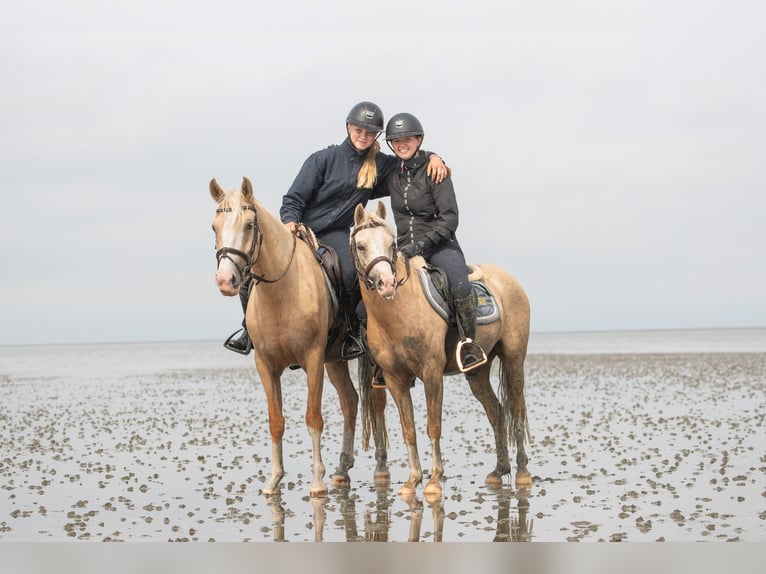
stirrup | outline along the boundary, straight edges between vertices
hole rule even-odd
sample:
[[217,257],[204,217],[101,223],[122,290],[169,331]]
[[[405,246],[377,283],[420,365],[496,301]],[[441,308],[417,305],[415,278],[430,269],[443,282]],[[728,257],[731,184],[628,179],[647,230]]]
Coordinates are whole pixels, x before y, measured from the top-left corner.
[[[243,328],[237,331],[227,338],[223,345],[227,349],[242,355],[248,355],[252,349],[252,342],[248,334]],[[239,342],[241,338],[246,338],[246,343],[244,348],[235,346],[235,341]],[[239,337],[236,336],[242,333]]]
[[386,388],[387,386],[382,372],[379,367],[375,366],[374,372],[372,378],[371,384],[372,388]]
[[[466,338],[458,343],[456,349],[456,363],[461,373],[465,373],[481,366],[487,362],[487,357],[481,346],[476,343],[470,338]],[[461,356],[464,345],[469,345],[473,348],[470,349],[475,360],[464,364]]]
[[355,359],[365,354],[364,346],[358,338],[348,334],[342,344],[340,354],[341,360],[348,361]]

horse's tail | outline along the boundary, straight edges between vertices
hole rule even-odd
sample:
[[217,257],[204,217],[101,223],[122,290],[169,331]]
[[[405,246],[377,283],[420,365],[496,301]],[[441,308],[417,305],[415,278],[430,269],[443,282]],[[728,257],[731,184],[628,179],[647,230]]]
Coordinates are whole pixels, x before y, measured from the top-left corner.
[[526,412],[526,405],[524,393],[524,379],[523,364],[518,367],[514,377],[509,371],[504,361],[499,360],[499,397],[503,414],[503,435],[507,437],[508,444],[518,447],[531,440],[529,425]]
[[373,368],[365,355],[357,359],[358,369],[359,392],[360,396],[362,420],[362,438],[363,450],[367,451],[370,447],[370,437],[375,424],[375,419],[371,397]]

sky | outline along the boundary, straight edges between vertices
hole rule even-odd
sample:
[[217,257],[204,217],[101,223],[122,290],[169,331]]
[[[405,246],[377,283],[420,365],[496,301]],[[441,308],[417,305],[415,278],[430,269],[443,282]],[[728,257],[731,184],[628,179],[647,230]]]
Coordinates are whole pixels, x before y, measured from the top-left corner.
[[308,154],[344,139],[346,114],[361,99],[376,102],[387,116],[409,111],[424,123],[426,148],[440,154],[450,166],[460,208],[459,239],[469,261],[499,263],[523,284],[531,302],[533,332],[766,326],[766,169],[766,36],[762,33],[766,4],[757,0],[586,0],[362,2],[247,2],[43,0],[16,4],[0,20],[0,171],[3,187],[0,215],[0,345],[225,339],[241,322],[239,300],[223,297],[216,288],[211,177],[227,189],[250,177],[259,200],[274,213]]

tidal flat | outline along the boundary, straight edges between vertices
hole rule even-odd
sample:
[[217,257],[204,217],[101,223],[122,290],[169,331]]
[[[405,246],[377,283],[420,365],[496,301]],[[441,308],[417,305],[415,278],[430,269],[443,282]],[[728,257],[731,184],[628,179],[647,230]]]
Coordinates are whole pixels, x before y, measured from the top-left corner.
[[[0,375],[0,542],[83,541],[273,541],[568,542],[765,542],[766,534],[766,352],[574,353],[530,353],[526,363],[526,394],[531,441],[527,448],[533,484],[530,490],[516,491],[510,476],[499,490],[487,487],[483,479],[494,466],[493,439],[484,414],[462,377],[445,377],[442,451],[445,469],[444,496],[434,504],[422,499],[403,500],[396,493],[409,472],[396,409],[389,398],[387,412],[391,485],[380,487],[373,483],[374,455],[362,449],[359,422],[351,489],[331,489],[327,497],[310,498],[311,442],[304,423],[305,387],[299,370],[284,373],[285,475],[280,496],[265,497],[260,490],[269,474],[271,450],[266,403],[250,356],[232,359],[211,343],[161,345],[57,348],[58,366],[40,356],[40,350],[3,348]],[[334,388],[326,383],[323,401],[323,459],[329,475],[337,463],[342,424]],[[422,383],[412,390],[419,425],[418,442],[424,471],[431,469]]]

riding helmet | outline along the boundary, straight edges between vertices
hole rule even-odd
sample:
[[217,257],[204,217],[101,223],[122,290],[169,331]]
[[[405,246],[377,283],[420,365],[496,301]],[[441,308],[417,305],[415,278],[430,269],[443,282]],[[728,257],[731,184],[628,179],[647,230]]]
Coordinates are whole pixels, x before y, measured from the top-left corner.
[[383,131],[384,116],[380,108],[374,103],[367,101],[363,101],[352,107],[346,119],[346,123],[371,131],[379,132]]
[[407,113],[400,113],[393,116],[389,121],[386,128],[386,141],[411,136],[424,136],[424,131],[421,123],[414,115]]

